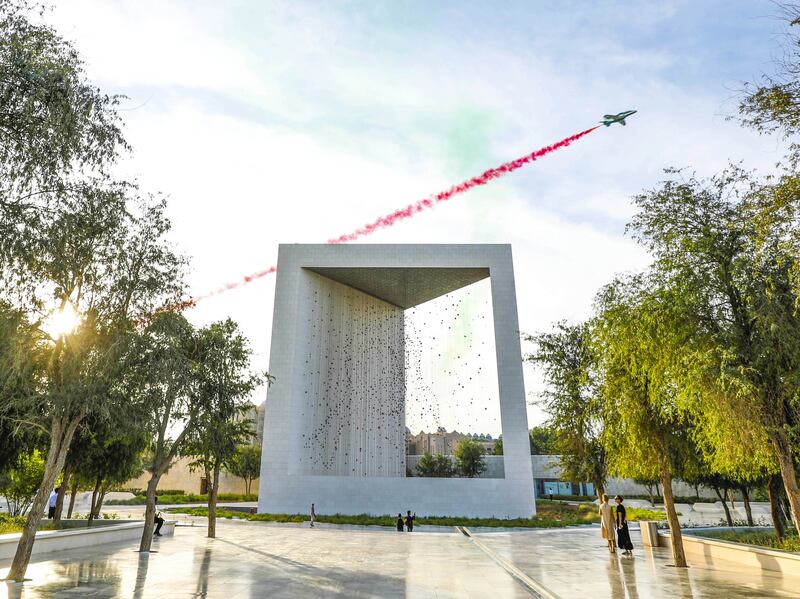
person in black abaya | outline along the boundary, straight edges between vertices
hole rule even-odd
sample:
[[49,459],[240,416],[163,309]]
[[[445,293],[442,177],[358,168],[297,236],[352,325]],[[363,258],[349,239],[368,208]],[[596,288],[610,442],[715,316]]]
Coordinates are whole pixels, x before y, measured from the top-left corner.
[[618,541],[617,544],[620,549],[622,549],[625,555],[632,555],[633,546],[629,533],[625,507],[623,505],[623,498],[617,494],[615,501],[617,506],[616,511],[616,523]]

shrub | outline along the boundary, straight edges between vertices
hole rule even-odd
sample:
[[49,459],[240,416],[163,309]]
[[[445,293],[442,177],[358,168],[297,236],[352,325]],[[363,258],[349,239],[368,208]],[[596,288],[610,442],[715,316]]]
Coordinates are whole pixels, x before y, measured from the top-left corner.
[[416,467],[419,476],[424,477],[451,477],[455,475],[456,469],[452,461],[448,456],[441,454],[434,455],[429,452],[425,452],[420,459]]
[[[181,493],[176,495],[158,494],[158,503],[163,505],[174,504],[201,503],[206,503],[208,500],[208,494],[201,495],[189,494]],[[221,493],[217,495],[219,501],[239,502],[244,501],[257,501],[258,495],[248,495],[225,493]],[[144,505],[146,502],[146,495],[136,495],[134,498],[121,500],[109,500],[104,503],[107,505]]]
[[711,531],[698,533],[699,536],[740,543],[794,552],[800,552],[800,538],[796,535],[787,536],[782,542],[779,542],[774,532],[760,531],[744,531],[740,532],[728,530],[724,531]]
[[454,451],[454,455],[460,472],[463,476],[471,478],[477,477],[486,470],[486,464],[484,460],[484,450],[482,444],[470,439],[463,439],[456,444]]

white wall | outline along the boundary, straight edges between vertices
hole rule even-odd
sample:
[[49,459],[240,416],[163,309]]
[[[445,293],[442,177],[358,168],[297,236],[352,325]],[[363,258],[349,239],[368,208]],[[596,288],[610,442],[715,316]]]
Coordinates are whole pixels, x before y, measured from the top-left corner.
[[297,387],[302,396],[300,434],[297,451],[300,473],[312,475],[372,476],[405,476],[404,344],[403,311],[397,307],[303,268],[301,272],[299,325],[297,343],[303,353],[302,363],[296,374]]

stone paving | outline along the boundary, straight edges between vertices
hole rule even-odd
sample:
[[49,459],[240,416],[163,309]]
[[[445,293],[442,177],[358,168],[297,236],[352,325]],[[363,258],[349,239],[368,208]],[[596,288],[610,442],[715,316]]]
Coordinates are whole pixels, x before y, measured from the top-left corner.
[[[23,584],[0,584],[0,598],[31,599],[59,597],[204,598],[317,597],[423,598],[478,597],[531,597],[531,592],[470,539],[457,532],[430,532],[398,533],[391,530],[298,525],[219,521],[217,540],[206,539],[202,520],[196,527],[178,527],[175,536],[158,539],[150,556],[136,553],[137,543],[105,545],[34,557],[27,574],[33,581]],[[608,554],[596,528],[525,531],[476,532],[476,540],[563,599],[574,597],[608,597],[613,599],[690,598],[800,597],[800,580],[770,574],[758,575],[720,564],[716,570],[695,566],[686,570],[670,568],[668,549],[642,550],[638,533],[634,533],[635,555],[632,559]],[[6,574],[10,562],[0,561],[0,579]]]
[[630,530],[635,549],[633,558],[609,553],[597,527],[581,529],[477,533],[475,537],[504,559],[509,561],[536,581],[565,599],[574,597],[624,599],[675,598],[733,599],[800,597],[800,577],[787,577],[774,573],[755,573],[736,564],[716,562],[713,569],[698,563],[691,563],[688,569],[672,567],[671,551],[668,547],[643,548],[638,530]]
[[[204,597],[211,599],[326,597],[437,597],[530,597],[523,587],[460,533],[401,533],[383,530],[346,530],[248,523],[229,523],[219,522],[217,540],[206,540],[204,527],[178,528],[174,538],[159,538],[153,546],[159,552],[140,557],[132,544],[103,545],[87,550],[68,550],[55,557],[41,556],[29,567],[28,576],[34,580],[22,588],[18,585],[0,585],[0,595],[23,599],[59,597],[131,597],[135,599]],[[7,572],[8,562],[0,562],[0,579]]]

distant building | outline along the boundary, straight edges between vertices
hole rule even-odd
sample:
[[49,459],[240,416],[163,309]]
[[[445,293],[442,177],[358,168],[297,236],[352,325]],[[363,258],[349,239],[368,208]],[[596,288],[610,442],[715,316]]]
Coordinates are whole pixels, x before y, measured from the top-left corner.
[[476,441],[482,445],[486,453],[491,453],[495,442],[491,435],[462,433],[457,431],[449,432],[443,427],[439,427],[435,433],[420,432],[416,435],[412,435],[406,428],[406,437],[407,455],[422,455],[427,452],[433,454],[453,455],[455,447],[459,441],[466,439]]
[[[185,456],[177,459],[164,474],[159,481],[158,489],[165,490],[182,490],[186,493],[197,494],[204,494],[208,492],[208,482],[200,470],[190,468],[190,463],[195,459],[190,456]],[[265,412],[265,401],[258,405],[254,405],[244,413],[242,417],[250,420],[253,434],[249,442],[261,446],[263,441],[263,436]],[[223,470],[220,474],[219,492],[224,493],[234,493],[241,494],[245,493],[245,481]],[[147,471],[140,476],[125,483],[121,488],[132,489],[145,489],[150,476]],[[254,479],[253,489],[258,489],[258,479]]]

